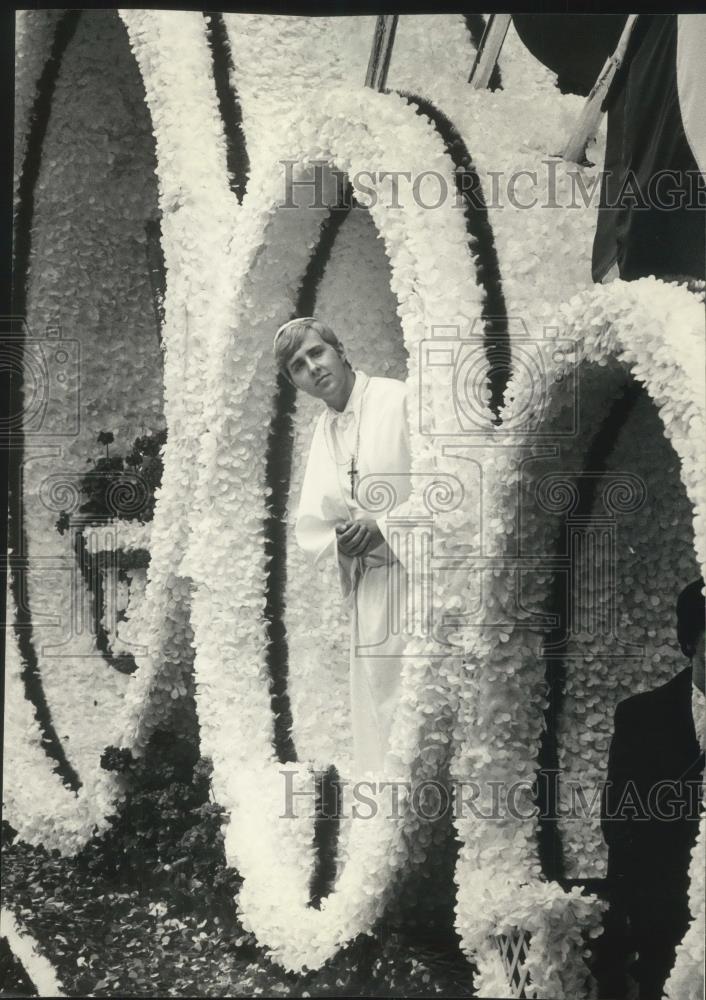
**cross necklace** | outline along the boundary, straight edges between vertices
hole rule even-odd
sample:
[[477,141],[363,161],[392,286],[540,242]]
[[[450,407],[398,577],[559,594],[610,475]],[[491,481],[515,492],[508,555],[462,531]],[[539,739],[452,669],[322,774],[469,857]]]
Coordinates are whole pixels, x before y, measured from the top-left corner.
[[[356,432],[355,447],[350,459],[350,468],[347,474],[350,479],[351,485],[350,497],[353,501],[355,498],[355,477],[359,475],[359,470],[357,466],[360,442],[360,430],[363,408],[363,403],[369,382],[366,384],[361,396],[357,422],[356,423]],[[336,456],[336,450],[329,422],[327,420],[326,425],[326,434],[330,452],[336,465],[340,467],[349,463],[347,459],[340,463]]]

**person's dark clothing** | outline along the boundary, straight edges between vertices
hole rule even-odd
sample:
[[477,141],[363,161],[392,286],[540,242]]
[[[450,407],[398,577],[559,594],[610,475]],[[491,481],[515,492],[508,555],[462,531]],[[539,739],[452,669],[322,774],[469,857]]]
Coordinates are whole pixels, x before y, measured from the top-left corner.
[[696,737],[691,707],[692,675],[690,666],[661,687],[626,699],[617,706],[609,758],[607,781],[603,792],[601,824],[608,851],[608,880],[614,929],[626,918],[625,947],[637,953],[637,960],[630,971],[638,983],[640,1000],[659,998],[675,957],[675,949],[688,927],[688,871],[691,849],[697,835],[704,756]]
[[593,244],[592,273],[594,282],[601,282],[615,263],[622,280],[632,280],[652,274],[662,278],[703,279],[705,275],[706,186],[685,133],[677,83],[678,17],[674,14],[640,15],[633,29],[622,64],[616,72],[603,105],[608,113],[607,138],[597,226]]

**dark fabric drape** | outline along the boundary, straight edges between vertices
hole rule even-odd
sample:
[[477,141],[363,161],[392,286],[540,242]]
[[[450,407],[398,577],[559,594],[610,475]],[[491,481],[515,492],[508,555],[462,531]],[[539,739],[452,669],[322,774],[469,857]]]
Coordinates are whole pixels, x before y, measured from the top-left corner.
[[645,276],[704,278],[705,268],[706,216],[706,186],[699,172],[684,131],[678,97],[676,70],[678,19],[675,15],[639,16],[623,62],[614,79],[605,102],[608,113],[608,132],[598,220],[593,249],[592,273],[594,281],[601,281],[616,263],[621,279],[630,280]]

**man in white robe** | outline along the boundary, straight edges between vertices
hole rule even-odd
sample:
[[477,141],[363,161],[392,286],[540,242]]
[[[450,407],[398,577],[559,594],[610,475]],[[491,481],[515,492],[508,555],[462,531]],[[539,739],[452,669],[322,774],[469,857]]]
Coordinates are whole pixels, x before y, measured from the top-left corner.
[[384,514],[375,518],[360,505],[359,485],[366,475],[385,482],[395,497],[394,506],[409,495],[410,449],[405,383],[393,379],[370,376],[351,367],[334,332],[311,317],[285,323],[275,338],[275,354],[279,367],[296,387],[322,400],[324,407],[315,427],[301,491],[295,529],[297,541],[317,566],[335,560],[343,598],[351,607],[350,690],[355,774],[382,771],[398,699],[405,641],[404,626],[408,575],[385,541],[386,521]]

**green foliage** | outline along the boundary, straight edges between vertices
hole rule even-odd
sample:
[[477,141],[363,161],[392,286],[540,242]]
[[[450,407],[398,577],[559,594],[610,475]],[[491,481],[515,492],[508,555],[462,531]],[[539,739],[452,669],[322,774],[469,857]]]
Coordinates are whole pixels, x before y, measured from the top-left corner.
[[[209,798],[209,761],[197,758],[193,742],[159,733],[145,760],[135,761],[126,752],[108,748],[103,762],[129,779],[132,787],[109,833],[91,843],[77,860],[12,841],[12,831],[5,841],[3,863],[4,903],[29,930],[54,966],[68,996],[415,997],[472,997],[473,971],[454,946],[429,946],[433,926],[416,936],[382,921],[370,935],[360,935],[318,970],[297,976],[271,964],[266,953],[238,924],[231,907],[223,909],[224,896],[231,900],[238,886],[226,870],[219,838],[221,811]],[[184,879],[192,881],[193,897],[184,913]],[[158,830],[162,807],[172,835],[168,837]],[[193,854],[192,867],[174,864],[187,853]],[[222,915],[209,910],[216,903]]]
[[101,756],[100,763],[103,769],[120,773],[128,772],[135,762],[131,751],[126,748],[120,748],[108,745]]
[[37,991],[22,965],[12,952],[5,937],[0,937],[0,984],[2,984],[2,996],[17,996],[28,997],[37,996]]
[[92,840],[78,856],[78,862],[86,872],[119,882],[145,888],[158,888],[174,913],[192,912],[197,909],[234,920],[234,900],[239,884],[238,876],[226,867],[222,827],[227,818],[222,807],[213,800],[210,781],[211,769],[209,760],[199,758],[195,740],[172,732],[158,731],[153,736],[143,756],[134,759],[129,750],[107,747],[101,759],[102,767],[122,773],[127,787],[125,797],[106,832]]
[[139,476],[145,487],[149,499],[144,514],[138,518],[144,523],[153,519],[156,499],[156,491],[161,484],[163,469],[162,452],[168,436],[166,430],[138,437],[133,444],[131,449],[125,459],[125,466]]
[[[3,840],[3,903],[37,942],[41,953],[53,964],[67,996],[226,996],[239,980],[253,950],[247,937],[216,916],[207,918],[191,912],[180,917],[170,911],[163,895],[146,887],[135,888],[89,871],[74,858],[62,858],[39,847]],[[8,973],[7,988],[14,980]],[[0,973],[6,972],[0,961]]]
[[[93,515],[100,520],[118,516],[124,520],[136,520],[143,524],[153,520],[156,499],[155,494],[161,483],[163,468],[162,453],[167,437],[166,429],[137,437],[126,456],[110,455],[110,445],[115,440],[111,431],[101,431],[97,436],[97,442],[105,447],[105,455],[96,460],[88,459],[92,467],[79,481],[78,488],[85,499],[79,508],[80,515]],[[116,497],[130,496],[136,484],[143,502],[116,508]],[[62,535],[70,527],[71,519],[67,511],[62,511],[56,522],[56,529]]]
[[279,997],[472,997],[472,968],[453,951],[441,952],[413,942],[383,926],[349,944],[319,970],[302,975],[290,974],[273,964],[248,934],[218,918],[191,913],[175,916],[159,892],[134,889],[80,869],[73,858],[61,858],[19,842],[3,849],[3,902],[38,943],[41,951],[51,961],[68,996]]
[[223,842],[224,810],[212,799],[210,761],[199,757],[196,719],[192,710],[176,727],[180,733],[158,731],[139,759],[125,748],[107,747],[101,758],[102,767],[120,774],[126,793],[107,831],[90,842],[76,858],[66,858],[20,843],[4,823],[3,886],[6,904],[35,937],[54,966],[68,995],[124,996],[419,997],[471,997],[474,971],[460,954],[452,927],[454,836],[447,816],[435,824],[433,860],[407,875],[396,902],[371,934],[358,936],[318,970],[297,976],[271,964],[267,954],[239,924],[234,906],[240,878],[226,866]]

